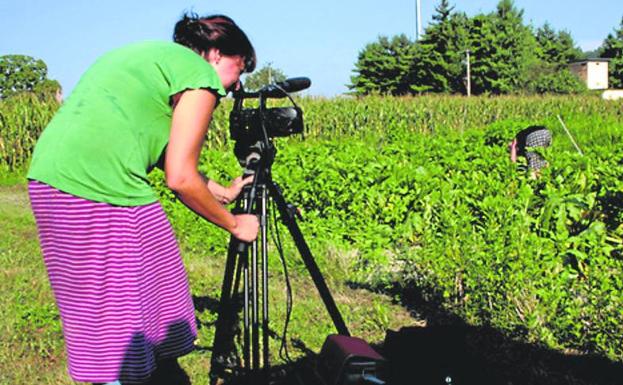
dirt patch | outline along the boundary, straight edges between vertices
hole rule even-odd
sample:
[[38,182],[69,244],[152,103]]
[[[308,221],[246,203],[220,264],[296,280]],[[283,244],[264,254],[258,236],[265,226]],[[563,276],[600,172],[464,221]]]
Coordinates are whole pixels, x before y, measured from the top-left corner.
[[0,209],[4,207],[15,209],[30,210],[30,204],[28,194],[27,186],[23,185],[16,185],[12,186],[0,186]]

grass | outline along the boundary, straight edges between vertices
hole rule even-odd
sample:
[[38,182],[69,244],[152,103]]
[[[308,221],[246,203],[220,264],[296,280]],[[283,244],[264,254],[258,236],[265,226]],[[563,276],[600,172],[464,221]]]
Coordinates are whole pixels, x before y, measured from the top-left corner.
[[[5,230],[0,234],[0,305],[3,315],[0,322],[0,385],[35,384],[75,384],[66,373],[66,361],[60,321],[39,249],[35,222],[29,207],[26,185],[22,177],[14,175],[0,183],[0,227]],[[325,276],[352,334],[377,343],[383,340],[386,329],[422,323],[410,316],[409,311],[393,303],[390,298],[361,289],[353,289],[343,280],[345,264],[336,262],[346,256],[335,249],[328,257],[333,263]],[[182,242],[183,257],[190,278],[191,290],[197,309],[196,313],[199,323],[198,350],[179,360],[194,384],[207,384],[210,367],[210,352],[214,330],[213,324],[217,316],[215,305],[219,298],[225,255],[207,255],[199,250],[188,250]],[[318,352],[326,335],[333,332],[332,324],[309,275],[299,269],[293,269],[291,273],[294,301],[294,309],[288,338],[297,346],[289,346],[292,359],[303,357],[309,350]],[[285,312],[285,296],[283,274],[274,268],[271,272],[270,305],[271,328],[281,335],[282,321]],[[284,363],[278,357],[278,342],[274,337],[271,341],[271,354],[275,364]],[[278,253],[270,251],[271,258],[277,258]],[[278,266],[277,261],[271,261],[271,266]]]
[[25,185],[16,185],[9,187],[0,187],[0,227],[4,230],[0,236],[0,305],[4,315],[0,324],[0,384],[28,384],[32,383],[51,384],[59,384],[68,383],[64,371],[64,358],[62,340],[58,316],[39,251],[34,220],[28,208],[28,201]]

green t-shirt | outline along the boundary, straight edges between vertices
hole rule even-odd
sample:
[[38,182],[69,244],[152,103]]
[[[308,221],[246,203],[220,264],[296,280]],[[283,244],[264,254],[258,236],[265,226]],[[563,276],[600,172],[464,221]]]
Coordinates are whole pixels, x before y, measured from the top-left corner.
[[149,184],[147,174],[158,161],[168,142],[172,117],[171,96],[183,90],[203,88],[212,90],[219,96],[225,96],[225,91],[215,70],[205,59],[187,47],[171,42],[144,42],[126,46],[106,54],[96,61],[82,77],[70,96],[43,132],[34,150],[28,178],[46,183],[62,191],[90,200],[124,206],[133,206],[153,203],[158,199]]

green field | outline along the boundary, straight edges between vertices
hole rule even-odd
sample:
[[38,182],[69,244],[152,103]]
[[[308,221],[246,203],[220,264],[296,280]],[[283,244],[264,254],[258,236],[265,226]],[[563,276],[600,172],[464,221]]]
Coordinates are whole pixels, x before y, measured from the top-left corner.
[[[602,366],[623,364],[623,149],[623,104],[586,97],[537,97],[467,98],[449,97],[337,99],[302,99],[308,128],[307,139],[278,139],[279,152],[273,169],[275,180],[284,187],[286,197],[301,208],[305,219],[300,225],[353,333],[375,343],[382,343],[386,330],[415,325],[458,325],[469,328],[469,345],[495,373],[504,373],[508,381],[525,378],[526,383],[611,383],[597,375]],[[2,317],[0,344],[0,384],[71,383],[65,373],[62,334],[37,243],[36,230],[28,205],[23,172],[32,144],[56,107],[30,100],[30,107],[0,105],[0,154],[3,182],[0,191],[0,242]],[[195,384],[207,383],[211,342],[228,235],[195,217],[163,187],[161,173],[151,177],[180,240],[200,323],[199,350],[181,361]],[[284,245],[295,294],[295,308],[289,334],[292,357],[300,360],[309,349],[317,352],[332,325],[291,242]],[[553,132],[554,144],[543,153],[550,163],[537,180],[508,160],[506,145],[517,131],[531,124],[546,124]],[[202,168],[213,178],[224,181],[240,172],[227,137],[226,114],[228,106],[225,102],[215,119],[203,156]],[[271,295],[273,330],[280,330],[285,301],[281,265],[273,248],[271,252]],[[579,155],[557,121],[560,114],[585,154]],[[586,372],[572,371],[583,363],[594,368]],[[275,358],[279,341],[273,340]]]

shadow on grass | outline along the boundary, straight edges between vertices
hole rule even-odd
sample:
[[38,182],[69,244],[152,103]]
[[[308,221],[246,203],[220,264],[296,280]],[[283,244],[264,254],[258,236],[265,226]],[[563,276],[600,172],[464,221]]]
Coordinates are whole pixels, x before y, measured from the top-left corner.
[[[496,385],[500,384],[535,385],[539,384],[556,385],[608,385],[623,384],[623,364],[595,355],[571,355],[527,343],[518,342],[491,327],[477,327],[468,325],[462,320],[443,310],[440,298],[426,299],[418,288],[392,288],[384,292],[401,299],[402,305],[427,321],[427,327],[415,327],[403,328],[398,331],[388,331],[380,351],[389,360],[388,377],[390,385],[433,384],[461,384]],[[379,291],[372,287],[360,287],[368,290]]]
[[[210,341],[210,346],[196,346],[197,351],[212,351],[211,365],[217,368],[210,373],[230,383],[243,383],[247,381],[254,383],[263,383],[259,380],[270,379],[271,384],[291,377],[317,355],[301,339],[290,339],[290,346],[300,354],[304,354],[304,358],[294,361],[287,358],[287,352],[283,351],[283,357],[280,357],[281,361],[288,361],[288,364],[271,367],[269,373],[251,373],[241,368],[242,359],[239,346],[242,342],[242,331],[240,327],[240,320],[242,308],[242,296],[237,296],[232,303],[228,313],[221,320],[221,327],[217,326],[219,321],[204,323],[197,319],[198,327],[215,327],[215,341]],[[196,311],[200,312],[207,311],[216,313],[221,309],[219,300],[209,297],[202,297],[192,296]],[[268,328],[269,339],[278,343],[282,342],[283,336],[273,329]],[[216,351],[219,356],[214,357]]]
[[623,192],[619,191],[607,191],[603,196],[597,197],[597,202],[600,207],[601,205],[601,211],[605,217],[604,221],[609,230],[614,230],[621,225],[623,218]]
[[[219,309],[219,300],[211,297],[199,297],[193,295],[192,299],[196,313],[202,313],[206,311],[213,313],[217,313]],[[201,322],[197,316],[196,318],[197,328],[208,327],[213,327],[215,324],[215,322]]]
[[[461,319],[443,309],[441,298],[424,298],[420,289],[395,287],[382,292],[396,298],[400,298],[401,304],[417,317],[427,321],[427,327],[407,327],[396,331],[388,330],[384,341],[369,341],[374,348],[386,357],[388,362],[385,378],[389,385],[437,384],[512,385],[614,385],[623,384],[623,364],[595,355],[575,355],[563,353],[532,344],[519,342],[491,327],[477,327],[468,325]],[[284,365],[275,366],[265,373],[253,374],[243,371],[230,370],[225,382],[229,384],[263,383],[311,385],[321,383],[313,369],[317,358],[317,353],[308,348],[302,340],[291,341],[291,346],[303,353],[304,357]],[[211,298],[193,298],[197,310],[218,311],[218,301]],[[379,292],[379,288],[352,284],[351,287]],[[271,340],[278,340],[282,337],[271,330]]]

